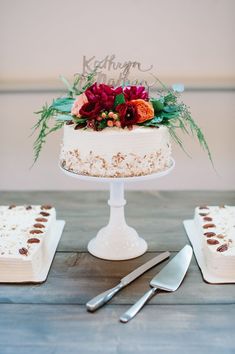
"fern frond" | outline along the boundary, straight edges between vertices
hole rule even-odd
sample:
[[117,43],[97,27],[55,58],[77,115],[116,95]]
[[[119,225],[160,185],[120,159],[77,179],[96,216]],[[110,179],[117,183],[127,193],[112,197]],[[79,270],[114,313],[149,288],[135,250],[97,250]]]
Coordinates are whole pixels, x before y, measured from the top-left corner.
[[53,128],[50,128],[49,123],[50,119],[54,117],[55,111],[55,110],[52,106],[44,105],[41,111],[40,111],[36,113],[41,115],[37,123],[34,125],[32,135],[36,130],[40,130],[33,146],[34,154],[33,166],[34,165],[38,158],[42,149],[42,148],[46,141],[46,137],[49,133],[58,129],[65,123],[63,122],[55,122]]

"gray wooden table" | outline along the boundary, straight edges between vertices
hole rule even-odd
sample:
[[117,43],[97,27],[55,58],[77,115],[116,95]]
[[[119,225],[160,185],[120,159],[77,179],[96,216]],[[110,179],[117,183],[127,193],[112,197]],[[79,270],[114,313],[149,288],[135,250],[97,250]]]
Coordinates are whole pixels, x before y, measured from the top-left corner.
[[148,289],[148,282],[152,277],[165,263],[151,270],[124,289],[107,305],[93,314],[86,312],[85,303],[92,297],[116,284],[120,278],[161,251],[170,250],[174,256],[188,241],[181,221],[192,217],[194,206],[202,204],[218,205],[222,204],[235,205],[235,192],[127,192],[128,204],[126,208],[127,222],[136,228],[149,244],[149,251],[141,257],[128,261],[112,262],[98,259],[87,253],[86,247],[88,242],[108,220],[107,192],[1,192],[1,204],[33,204],[52,203],[58,211],[58,218],[66,220],[66,226],[46,283],[35,285],[0,285],[0,354],[57,353],[155,353],[174,354],[235,353],[235,288],[234,284],[222,285],[209,285],[203,281],[195,259],[193,259],[186,277],[181,287],[174,293],[161,293],[155,296],[136,318],[127,324],[121,324],[118,319],[120,315]]

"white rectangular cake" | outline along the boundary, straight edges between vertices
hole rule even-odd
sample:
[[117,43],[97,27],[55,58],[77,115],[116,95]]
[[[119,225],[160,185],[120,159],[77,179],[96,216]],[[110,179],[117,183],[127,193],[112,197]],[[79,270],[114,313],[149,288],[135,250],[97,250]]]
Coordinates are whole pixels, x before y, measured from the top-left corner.
[[235,276],[235,207],[231,206],[200,206],[195,209],[195,215],[194,220],[196,227],[199,231],[199,236],[201,239],[201,245],[206,265],[208,271],[215,275],[228,278]]
[[56,221],[56,209],[49,205],[45,205],[19,206],[11,205],[9,206],[0,206],[0,282],[16,282],[22,279],[33,279],[41,270],[48,257],[49,247],[52,237],[52,230]]

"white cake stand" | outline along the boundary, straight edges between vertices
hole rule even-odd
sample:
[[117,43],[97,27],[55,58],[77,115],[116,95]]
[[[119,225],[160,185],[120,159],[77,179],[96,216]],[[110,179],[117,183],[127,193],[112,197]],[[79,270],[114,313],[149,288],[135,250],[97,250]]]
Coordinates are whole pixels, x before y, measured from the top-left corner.
[[108,201],[110,208],[110,218],[107,226],[100,229],[95,238],[90,241],[88,245],[88,251],[96,257],[108,260],[125,260],[137,257],[145,253],[148,247],[146,241],[140,237],[135,229],[127,225],[125,219],[124,208],[126,201],[124,198],[124,183],[137,182],[159,178],[168,175],[173,170],[175,163],[173,159],[171,159],[171,165],[167,170],[149,175],[136,177],[110,178],[106,178],[81,175],[68,171],[61,167],[61,169],[66,175],[80,180],[103,183],[109,183],[110,187],[110,197]]

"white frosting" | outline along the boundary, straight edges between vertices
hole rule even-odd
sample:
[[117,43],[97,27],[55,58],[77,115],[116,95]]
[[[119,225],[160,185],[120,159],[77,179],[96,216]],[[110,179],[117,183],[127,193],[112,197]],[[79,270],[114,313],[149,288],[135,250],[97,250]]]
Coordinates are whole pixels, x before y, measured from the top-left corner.
[[[199,230],[202,243],[201,244],[207,267],[209,271],[219,276],[234,277],[235,275],[235,207],[229,206],[220,207],[218,206],[209,206],[206,208],[195,208],[195,223]],[[223,245],[227,245],[227,250],[221,252],[217,249]],[[208,244],[207,240],[216,240],[218,244]],[[215,234],[214,236],[208,237],[206,235],[209,231]],[[213,220],[203,220],[208,217]],[[209,225],[213,227],[206,228]],[[207,214],[205,216],[199,214]]]
[[73,125],[65,125],[61,157],[61,164],[64,168],[79,174],[85,174],[101,176],[128,176],[143,175],[163,170],[170,166],[171,149],[169,133],[167,128],[163,126],[159,128],[150,128],[134,126],[132,130],[119,128],[107,128],[101,131],[94,131],[90,129],[81,129],[75,130]]
[[[9,281],[12,274],[16,279],[18,274],[24,274],[26,278],[30,278],[39,272],[47,256],[48,245],[50,241],[51,231],[56,219],[56,212],[54,208],[47,210],[41,209],[41,206],[37,205],[33,205],[31,209],[27,210],[25,206],[18,206],[11,209],[7,206],[0,206],[0,275],[1,281]],[[36,238],[41,242],[37,243],[28,243],[28,239]],[[47,222],[40,222],[35,220],[38,218],[43,218],[47,219]],[[30,233],[31,230],[39,230],[43,233],[34,234]],[[36,224],[40,224],[46,227],[43,228],[37,228],[33,226]],[[27,250],[27,254],[21,254],[20,251],[23,248]],[[39,213],[46,212],[50,214],[49,216],[44,216]]]

